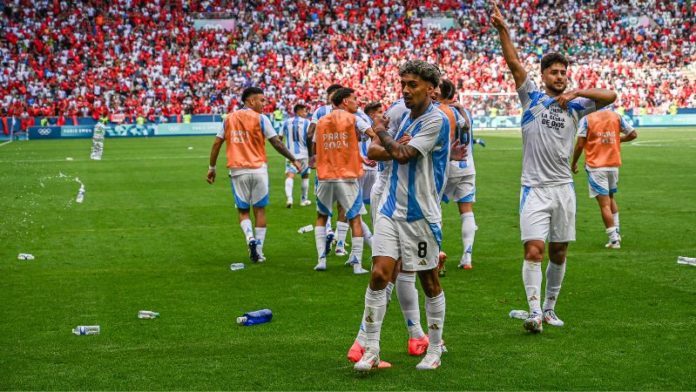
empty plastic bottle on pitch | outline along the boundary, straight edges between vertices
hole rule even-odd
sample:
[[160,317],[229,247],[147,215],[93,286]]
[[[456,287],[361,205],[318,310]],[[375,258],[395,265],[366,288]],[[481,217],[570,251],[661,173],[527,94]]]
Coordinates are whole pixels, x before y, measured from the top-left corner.
[[521,319],[523,320],[528,318],[530,313],[524,310],[511,310],[509,314],[510,319],[511,318],[517,319]]
[[237,317],[237,324],[245,326],[249,326],[259,324],[270,322],[272,318],[272,312],[269,308],[256,311],[250,312],[245,313],[242,317]]
[[159,318],[160,314],[158,312],[143,310],[142,310],[138,312],[138,318],[141,319],[152,319]]
[[98,325],[95,325],[91,326],[78,326],[76,327],[72,330],[73,334],[78,335],[96,335],[100,334],[100,326]]
[[314,230],[314,229],[313,225],[307,225],[305,226],[304,226],[299,229],[298,228],[298,233],[301,233],[299,234],[310,232]]
[[233,271],[241,270],[245,268],[245,264],[243,263],[232,263],[230,266],[230,270]]
[[84,185],[81,185],[79,189],[78,193],[76,197],[76,202],[78,203],[82,203],[84,200],[85,193],[85,189]]

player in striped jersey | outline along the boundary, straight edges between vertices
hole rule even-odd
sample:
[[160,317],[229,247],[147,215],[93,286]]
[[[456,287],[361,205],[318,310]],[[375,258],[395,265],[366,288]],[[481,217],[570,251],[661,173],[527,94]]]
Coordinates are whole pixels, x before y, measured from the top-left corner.
[[310,122],[306,119],[308,112],[308,106],[301,104],[296,104],[293,109],[295,116],[285,120],[281,129],[280,137],[283,138],[286,146],[303,165],[305,169],[299,173],[289,161],[286,161],[285,178],[286,207],[291,208],[293,204],[293,190],[294,178],[296,174],[300,174],[302,180],[301,185],[302,192],[300,206],[307,206],[312,204],[308,197],[310,169],[308,163],[307,139]]
[[[397,142],[386,130],[383,120],[375,124],[375,130],[379,138],[379,144],[372,148],[370,156],[380,160],[392,160],[392,166],[388,169],[386,189],[380,200],[373,244],[373,265],[370,283],[366,291],[363,319],[367,340],[366,351],[354,367],[357,371],[366,371],[379,366],[379,338],[387,304],[386,288],[392,277],[398,260],[402,260],[402,270],[418,274],[426,296],[426,313],[429,329],[429,346],[426,355],[416,367],[420,370],[432,370],[440,366],[440,359],[443,351],[442,334],[445,311],[445,300],[436,270],[441,240],[441,212],[439,204],[446,180],[446,168],[450,155],[449,122],[444,114],[432,106],[431,95],[439,84],[440,74],[436,67],[423,61],[408,61],[400,67],[399,72],[405,106],[410,109],[410,114],[403,119],[396,134],[397,141],[402,135],[410,135],[411,139],[404,145]],[[461,155],[465,148],[454,151],[456,155]]]
[[456,91],[454,84],[449,80],[443,79],[440,85],[440,92],[439,101],[441,105],[449,107],[452,111],[457,125],[454,137],[459,142],[468,146],[468,153],[466,159],[462,161],[450,161],[448,168],[448,179],[443,198],[445,202],[452,200],[457,203],[461,219],[461,233],[463,245],[463,253],[458,266],[459,268],[472,269],[472,255],[475,233],[477,229],[474,218],[473,207],[475,200],[475,174],[473,150],[473,120],[470,112],[460,106],[454,106],[454,98]]

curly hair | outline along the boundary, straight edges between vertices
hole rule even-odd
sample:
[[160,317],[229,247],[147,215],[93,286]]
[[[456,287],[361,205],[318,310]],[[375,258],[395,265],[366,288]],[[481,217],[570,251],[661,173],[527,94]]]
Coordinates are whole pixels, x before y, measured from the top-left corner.
[[406,74],[411,74],[419,76],[423,80],[433,85],[434,87],[439,85],[441,76],[440,70],[435,66],[427,62],[419,60],[411,60],[401,65],[399,69],[399,75],[402,76]]

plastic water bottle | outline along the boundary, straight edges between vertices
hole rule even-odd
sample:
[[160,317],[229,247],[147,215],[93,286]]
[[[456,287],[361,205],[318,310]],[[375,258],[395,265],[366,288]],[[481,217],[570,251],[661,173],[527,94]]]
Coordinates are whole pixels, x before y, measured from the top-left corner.
[[142,310],[138,312],[138,318],[141,319],[154,319],[159,318],[160,314],[158,312],[143,310]]
[[32,254],[24,253],[19,253],[18,255],[18,259],[21,260],[34,260],[35,258]]
[[82,203],[84,200],[85,193],[85,189],[84,185],[81,185],[79,189],[78,193],[76,197],[76,202],[78,203]]
[[256,311],[250,312],[245,313],[242,317],[237,317],[237,324],[244,326],[248,326],[270,322],[272,318],[272,312],[269,308]]
[[677,263],[680,264],[696,266],[696,258],[689,257],[683,256],[678,256]]
[[100,326],[98,325],[95,325],[91,326],[78,326],[76,327],[72,330],[73,334],[78,335],[96,335],[100,334]]
[[529,313],[527,311],[523,310],[511,310],[508,317],[516,319],[521,319],[523,320],[528,318],[529,317]]
[[230,266],[230,270],[233,271],[241,270],[245,268],[245,264],[243,263],[232,263]]
[[311,225],[308,225],[304,226],[299,229],[298,228],[298,233],[303,234],[303,233],[312,232],[314,229],[313,225],[309,224]]

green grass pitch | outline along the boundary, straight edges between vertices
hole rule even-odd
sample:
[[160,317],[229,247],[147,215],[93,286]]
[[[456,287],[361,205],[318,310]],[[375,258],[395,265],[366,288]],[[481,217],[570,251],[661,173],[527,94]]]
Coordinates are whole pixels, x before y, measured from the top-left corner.
[[[406,330],[396,301],[389,309],[382,332],[382,355],[394,368],[360,376],[344,357],[358,330],[368,276],[353,276],[340,257],[330,256],[326,273],[313,272],[316,259],[313,233],[297,234],[298,227],[313,223],[315,206],[284,208],[283,161],[269,146],[271,190],[265,264],[230,272],[230,262],[249,262],[227,179],[222,170],[215,186],[204,182],[212,137],[128,139],[107,139],[103,162],[89,161],[90,140],[16,142],[0,147],[0,241],[0,390],[218,390],[222,389],[265,390],[552,390],[696,390],[696,268],[676,264],[677,255],[696,256],[696,129],[639,130],[638,142],[625,146],[618,197],[624,241],[622,250],[604,250],[605,236],[596,202],[587,197],[586,174],[576,175],[578,241],[570,246],[568,271],[556,310],[567,326],[557,329],[548,326],[541,335],[525,334],[520,321],[507,318],[510,309],[526,307],[521,279],[522,248],[519,240],[518,213],[521,148],[519,132],[481,132],[489,147],[476,149],[478,203],[474,206],[478,225],[472,272],[454,269],[461,252],[460,219],[453,204],[444,206],[444,249],[450,257],[448,275],[442,280],[448,304],[444,335],[449,350],[439,371],[415,372],[418,359],[406,355]],[[234,319],[245,311],[268,307],[275,311],[272,323],[253,327],[237,327]],[[71,330],[75,325],[101,324],[100,336],[73,336]],[[79,177],[87,188],[84,204],[75,204],[78,185],[72,178]],[[136,313],[142,309],[162,312],[158,320],[137,320]],[[35,261],[17,261],[19,251],[35,254]],[[295,200],[299,201],[299,181],[295,182]]]

